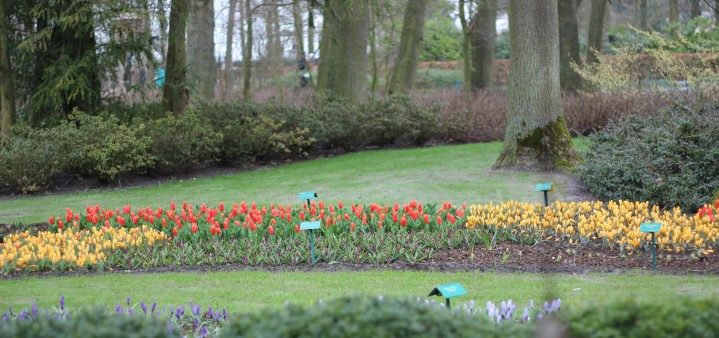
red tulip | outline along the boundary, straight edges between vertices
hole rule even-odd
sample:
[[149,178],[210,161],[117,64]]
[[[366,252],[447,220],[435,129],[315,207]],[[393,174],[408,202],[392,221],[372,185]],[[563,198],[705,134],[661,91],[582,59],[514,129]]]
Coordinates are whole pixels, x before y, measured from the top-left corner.
[[193,234],[197,232],[198,230],[198,225],[196,223],[192,223],[191,227],[191,231]]
[[353,222],[351,223],[350,224],[350,231],[354,231],[356,227],[355,223]]
[[59,220],[58,223],[58,229],[62,229],[64,228],[64,224],[62,220]]
[[50,218],[49,216],[48,222],[50,225],[54,225],[55,223],[55,218],[51,216]]
[[424,222],[425,224],[429,224],[430,222],[430,218],[428,214],[425,214],[424,217]]
[[273,226],[269,226],[268,228],[268,232],[270,235],[274,235],[275,234],[275,230]]
[[342,209],[344,208],[344,205],[342,201],[338,201],[338,206],[341,210]]
[[406,215],[403,215],[400,221],[400,225],[403,227],[406,227],[407,223]]

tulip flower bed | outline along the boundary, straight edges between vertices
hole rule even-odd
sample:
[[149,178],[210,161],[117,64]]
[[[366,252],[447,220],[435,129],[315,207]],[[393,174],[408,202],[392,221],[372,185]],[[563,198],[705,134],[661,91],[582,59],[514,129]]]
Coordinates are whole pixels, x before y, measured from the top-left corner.
[[320,221],[322,225],[317,234],[317,258],[323,262],[337,262],[382,264],[400,261],[414,263],[431,259],[437,251],[473,247],[478,244],[488,247],[500,241],[533,245],[549,239],[569,244],[592,244],[616,248],[629,254],[648,245],[648,234],[639,233],[639,225],[646,221],[657,221],[664,224],[657,238],[660,250],[669,253],[688,253],[696,257],[711,255],[719,244],[719,223],[715,217],[719,203],[704,207],[695,215],[685,215],[678,209],[663,211],[646,203],[625,201],[566,203],[557,202],[545,209],[541,205],[519,202],[466,206],[457,206],[446,202],[438,205],[413,202],[401,205],[325,203],[321,201],[299,206],[275,204],[264,206],[242,202],[226,207],[223,202],[214,207],[171,204],[168,209],[134,208],[128,205],[118,209],[104,209],[97,205],[87,207],[85,215],[67,208],[64,216],[53,216],[48,219],[50,229],[32,234],[28,231],[9,236],[4,244],[0,244],[0,267],[4,273],[28,272],[41,270],[112,269],[128,269],[167,266],[218,265],[232,263],[248,265],[297,265],[309,262],[308,237],[299,230],[302,221]]
[[514,202],[507,202],[499,204],[472,205],[465,226],[470,229],[492,227],[508,230],[515,234],[540,233],[566,239],[571,242],[599,241],[610,246],[618,246],[620,250],[631,252],[648,245],[650,235],[639,231],[640,224],[649,221],[661,222],[662,227],[656,238],[659,250],[671,253],[682,253],[687,252],[697,256],[704,256],[712,253],[719,245],[719,223],[715,215],[719,206],[719,199],[712,206],[704,205],[696,215],[685,215],[678,207],[671,210],[661,210],[656,206],[650,206],[648,202],[635,202],[623,201],[567,203],[555,202],[547,208],[537,204]]

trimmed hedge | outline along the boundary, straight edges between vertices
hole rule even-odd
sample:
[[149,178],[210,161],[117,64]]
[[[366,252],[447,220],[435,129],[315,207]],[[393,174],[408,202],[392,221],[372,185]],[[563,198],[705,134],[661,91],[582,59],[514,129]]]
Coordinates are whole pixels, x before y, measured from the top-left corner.
[[709,202],[719,187],[719,110],[715,109],[691,110],[684,107],[675,107],[653,116],[634,116],[611,123],[608,128],[591,136],[591,143],[584,161],[579,168],[581,178],[595,196],[606,200],[617,199],[645,201],[665,207],[681,206],[684,211],[693,211],[705,203]]

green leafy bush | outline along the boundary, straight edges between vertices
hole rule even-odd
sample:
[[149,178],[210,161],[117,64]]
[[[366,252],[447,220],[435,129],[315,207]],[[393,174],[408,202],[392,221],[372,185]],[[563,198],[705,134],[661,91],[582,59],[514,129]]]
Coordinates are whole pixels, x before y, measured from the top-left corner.
[[591,136],[591,144],[585,160],[579,168],[581,178],[595,196],[605,199],[623,199],[645,201],[667,207],[680,206],[686,211],[692,211],[710,200],[713,194],[719,187],[719,167],[716,162],[719,157],[719,111],[715,109],[692,111],[682,107],[675,107],[657,115],[651,116],[632,116],[620,121],[611,123],[607,129]]
[[314,307],[306,307],[290,305],[282,309],[267,310],[261,313],[244,316],[225,327],[219,337],[390,337],[532,337],[532,326],[515,323],[492,324],[482,317],[469,315],[465,313],[454,313],[443,308],[428,305],[416,300],[388,298],[384,299],[371,297],[345,297],[322,303]]
[[640,302],[632,300],[614,302],[607,305],[595,305],[589,306],[569,312],[565,319],[567,325],[569,336],[578,338],[589,337],[624,337],[628,338],[651,337],[688,337],[703,338],[715,337],[719,331],[719,301],[715,298],[702,300],[678,299],[671,302],[656,303]]
[[71,138],[59,127],[47,129],[32,129],[26,126],[16,126],[13,130],[10,138],[4,141],[0,150],[0,181],[18,191],[24,193],[38,192],[46,189],[50,178],[66,169],[68,162],[66,154],[65,141]]
[[[201,103],[195,109],[199,115],[206,116],[210,119],[212,125],[223,135],[220,150],[220,157],[222,161],[229,163],[241,161],[252,161],[259,158],[273,158],[303,155],[314,141],[310,136],[307,128],[288,126],[284,120],[271,117],[268,111],[274,106],[270,104],[240,103],[236,104],[214,103]],[[290,112],[298,110],[287,107]]]
[[131,126],[120,123],[119,119],[113,115],[97,116],[92,116],[76,112],[70,116],[69,121],[63,126],[71,130],[74,145],[63,151],[68,153],[71,170],[79,175],[93,177],[105,182],[114,180],[123,174],[136,173],[142,173],[154,163],[154,159],[149,152],[150,139],[143,135],[143,124]]
[[8,338],[41,337],[83,337],[87,338],[114,337],[145,337],[150,338],[173,337],[181,337],[180,332],[170,333],[167,328],[167,323],[154,317],[147,317],[116,315],[118,316],[108,315],[103,308],[92,308],[82,310],[66,319],[62,318],[57,319],[40,314],[35,319],[25,320],[0,321],[0,336]]
[[215,130],[209,120],[189,112],[179,117],[169,114],[165,117],[147,122],[145,130],[150,139],[150,147],[156,160],[154,168],[158,174],[170,174],[180,172],[188,172],[196,169],[205,164],[216,160],[223,135]]

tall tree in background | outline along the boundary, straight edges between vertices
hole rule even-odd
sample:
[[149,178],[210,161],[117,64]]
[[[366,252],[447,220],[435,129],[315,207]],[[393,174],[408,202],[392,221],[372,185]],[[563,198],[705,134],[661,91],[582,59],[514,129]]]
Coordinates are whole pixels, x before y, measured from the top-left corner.
[[294,28],[295,50],[295,56],[298,61],[301,57],[304,52],[305,54],[304,41],[304,27],[302,17],[302,10],[300,0],[293,0],[292,5],[293,3],[292,9]]
[[588,30],[587,59],[587,63],[594,63],[598,62],[598,54],[600,54],[602,50],[603,34],[607,0],[591,0],[591,15]]
[[679,9],[678,0],[668,0],[669,2],[669,21],[672,22],[677,22],[679,19]]
[[315,52],[315,28],[316,30],[314,19],[314,0],[310,0],[307,7],[308,15],[308,46],[307,50],[308,54],[308,61],[309,63],[312,59]]
[[225,83],[223,95],[225,100],[229,100],[232,94],[233,85],[232,72],[232,58],[233,50],[235,15],[237,4],[237,0],[229,0],[228,18],[226,36],[226,48],[224,62],[224,83]]
[[690,0],[691,4],[691,10],[690,15],[691,13],[691,18],[695,18],[701,16],[702,12],[701,9],[700,0]]
[[2,113],[1,130],[1,135],[4,137],[8,136],[15,119],[15,99],[12,66],[10,60],[10,48],[9,44],[10,28],[10,21],[9,10],[5,7],[9,4],[4,0],[0,2],[0,113]]
[[465,5],[465,0],[459,0],[458,6],[459,12],[459,16],[462,29],[462,40],[463,62],[464,66],[463,75],[463,85],[465,90],[471,90],[471,71],[472,67],[471,62],[471,53],[470,38],[468,22],[466,14]]
[[486,88],[492,86],[494,78],[494,69],[493,65],[495,45],[496,33],[497,0],[479,0],[478,3],[477,11],[470,23],[471,61],[471,87],[474,89]]
[[377,37],[378,33],[379,19],[380,21],[379,9],[376,1],[372,1],[370,8],[370,25],[368,41],[369,45],[369,56],[371,79],[370,92],[373,93],[378,90],[379,84],[379,69],[377,60],[378,50]]
[[508,8],[509,20],[510,60],[510,74],[508,88],[508,97],[507,124],[503,150],[496,164],[497,167],[518,169],[522,170],[535,169],[547,170],[570,167],[579,159],[572,147],[572,141],[563,116],[560,90],[559,71],[559,48],[558,5],[557,0],[538,1],[522,0],[510,0]]
[[648,9],[647,4],[647,0],[639,0],[638,4],[639,26],[642,29],[646,29],[648,28],[647,21]]
[[186,53],[185,36],[187,25],[189,10],[189,0],[171,0],[170,18],[168,40],[168,51],[166,61],[166,78],[163,90],[163,104],[164,110],[179,115],[184,114],[189,100],[189,92],[186,86]]
[[401,36],[399,53],[396,59],[392,70],[389,77],[387,88],[388,94],[407,92],[411,89],[413,85],[422,44],[424,25],[428,0],[413,0],[407,2],[407,6],[405,10]]
[[243,47],[243,96],[245,100],[251,100],[251,81],[252,59],[253,37],[253,15],[252,0],[245,0],[244,5],[244,13],[243,13],[246,25],[245,39],[245,43]]
[[715,23],[719,25],[719,0],[715,0],[714,2],[714,6],[713,11],[714,11]]
[[326,91],[330,98],[339,98],[346,99],[350,102],[355,103],[365,98],[367,89],[368,58],[367,53],[369,29],[370,0],[326,0],[323,9],[324,26],[322,32],[320,47],[320,63],[318,73],[318,90]]
[[571,66],[572,62],[581,66],[578,30],[578,21],[575,0],[558,0],[559,32],[560,56],[560,80],[561,88],[566,91],[575,91],[581,89],[581,77]]
[[189,22],[187,28],[187,48],[188,76],[194,84],[198,94],[205,100],[211,100],[214,95],[214,89],[217,70],[214,51],[214,0],[190,0],[190,5]]

